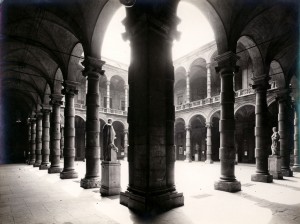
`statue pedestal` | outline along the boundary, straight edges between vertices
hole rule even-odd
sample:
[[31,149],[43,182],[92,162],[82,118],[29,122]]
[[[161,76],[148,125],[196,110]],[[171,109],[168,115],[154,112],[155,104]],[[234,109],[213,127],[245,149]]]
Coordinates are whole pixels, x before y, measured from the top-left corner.
[[280,156],[276,155],[270,155],[268,159],[268,166],[269,172],[273,177],[273,179],[283,179],[283,176],[281,170],[281,166],[282,158]]
[[102,167],[102,176],[101,183],[100,192],[102,196],[107,196],[116,195],[120,194],[120,189],[121,191],[120,184],[120,165],[121,165],[119,161],[102,161],[101,165]]

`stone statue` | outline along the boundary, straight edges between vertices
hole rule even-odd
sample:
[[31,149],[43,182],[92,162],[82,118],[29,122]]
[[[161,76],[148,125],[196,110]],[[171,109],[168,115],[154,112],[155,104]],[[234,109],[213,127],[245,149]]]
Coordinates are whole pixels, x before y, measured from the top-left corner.
[[280,136],[277,131],[277,128],[275,127],[272,128],[273,132],[273,133],[271,137],[272,141],[271,149],[272,151],[272,155],[278,155],[279,147],[279,142]]
[[114,129],[112,125],[112,120],[108,118],[108,122],[104,125],[103,130],[103,151],[104,161],[116,161],[117,159],[117,155],[118,149],[114,144],[114,140],[116,137]]

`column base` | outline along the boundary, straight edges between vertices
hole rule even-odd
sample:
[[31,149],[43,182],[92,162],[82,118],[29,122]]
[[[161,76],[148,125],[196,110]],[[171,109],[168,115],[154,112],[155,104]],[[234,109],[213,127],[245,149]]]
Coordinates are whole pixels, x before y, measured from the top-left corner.
[[184,162],[188,162],[189,163],[193,161],[190,159],[185,159]]
[[182,193],[179,193],[175,191],[159,195],[141,196],[128,191],[124,192],[120,192],[120,204],[126,206],[130,209],[139,213],[146,214],[155,214],[163,212],[169,210],[173,208],[179,207],[184,205],[184,197]]
[[34,165],[35,163],[35,161],[30,161],[29,160],[28,165]]
[[50,167],[50,163],[43,163],[45,164],[41,164],[39,168],[41,170],[48,170]]
[[62,168],[58,167],[51,167],[48,169],[48,173],[50,174],[57,173],[61,173],[62,172]]
[[259,173],[251,175],[251,181],[259,182],[268,183],[272,183],[273,181],[273,176],[269,174],[257,174]]
[[300,172],[300,166],[293,166],[292,169],[293,172]]
[[217,190],[229,192],[233,193],[236,192],[241,191],[241,183],[238,181],[234,181],[232,182],[219,180],[214,183],[214,189]]
[[42,162],[35,162],[33,165],[33,167],[40,167],[41,163]]
[[60,174],[60,178],[63,179],[73,179],[78,178],[78,173],[74,170],[70,170],[68,171],[62,171]]
[[205,163],[208,164],[213,164],[213,160],[206,160]]
[[101,184],[101,181],[99,177],[95,177],[97,178],[87,178],[81,179],[80,183],[80,187],[85,188],[83,189],[99,188],[100,188]]
[[116,195],[120,194],[121,189],[120,184],[120,166],[121,166],[120,162],[116,161],[117,162],[106,161],[102,161],[101,165],[102,167],[102,177],[101,181],[100,194],[103,196],[107,196]]
[[289,169],[281,169],[282,175],[286,177],[293,177],[293,171]]

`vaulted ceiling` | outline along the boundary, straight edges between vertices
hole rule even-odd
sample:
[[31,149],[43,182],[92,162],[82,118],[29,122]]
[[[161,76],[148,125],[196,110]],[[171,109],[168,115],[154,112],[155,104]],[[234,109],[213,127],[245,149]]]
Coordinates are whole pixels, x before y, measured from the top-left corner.
[[[101,58],[101,47],[105,31],[109,21],[116,9],[122,5],[116,0],[4,0],[1,6],[1,77],[1,84],[2,98],[14,103],[14,107],[28,115],[40,105],[45,103],[45,99],[49,94],[61,90],[57,86],[65,79],[78,80],[71,71],[69,66],[74,63],[73,57],[81,58],[83,53],[73,49],[81,43],[84,55]],[[219,54],[230,50],[235,52],[239,40],[243,45],[243,36],[250,38],[255,45],[248,45],[244,43],[246,50],[256,49],[256,56],[261,58],[260,62],[264,72],[268,72],[270,64],[274,59],[280,64],[287,83],[297,72],[299,41],[299,24],[298,20],[299,6],[298,0],[229,0],[225,1],[215,0],[182,0],[197,6],[207,18],[214,30]]]

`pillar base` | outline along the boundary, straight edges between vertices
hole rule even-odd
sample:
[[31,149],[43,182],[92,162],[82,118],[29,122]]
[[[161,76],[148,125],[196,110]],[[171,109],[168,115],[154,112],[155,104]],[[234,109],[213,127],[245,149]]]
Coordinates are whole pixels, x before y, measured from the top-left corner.
[[300,166],[293,166],[292,169],[293,172],[300,172]]
[[35,161],[30,161],[29,160],[28,165],[34,165],[35,163]]
[[234,181],[232,182],[219,180],[214,183],[214,189],[217,190],[229,192],[233,193],[236,192],[241,191],[241,183],[238,181]]
[[33,165],[33,167],[40,167],[41,163],[42,162],[35,162]]
[[268,183],[272,183],[273,181],[273,176],[269,174],[257,174],[259,173],[251,175],[251,181],[259,182]]
[[74,170],[70,170],[68,171],[62,171],[60,174],[60,178],[63,179],[71,179],[78,178],[78,173]]
[[190,159],[185,159],[184,162],[188,162],[189,163],[193,161]]
[[41,164],[39,168],[41,170],[48,170],[50,167],[50,163],[43,163],[45,164]]
[[101,181],[99,177],[95,177],[97,178],[87,178],[81,179],[80,183],[80,187],[85,188],[83,189],[99,188],[100,188],[101,184]]
[[208,164],[213,164],[213,160],[206,160],[205,163]]
[[173,208],[179,207],[184,205],[184,197],[182,193],[179,193],[175,191],[158,195],[141,196],[128,191],[124,192],[120,192],[120,203],[121,204],[139,213],[146,214],[154,214],[163,212],[169,210]]
[[282,175],[286,177],[293,177],[293,171],[290,169],[281,169]]
[[50,174],[57,173],[61,173],[62,172],[62,168],[58,167],[51,167],[48,169],[48,173]]
[[121,165],[119,161],[114,162],[110,161],[102,161],[101,165],[102,167],[102,177],[101,181],[100,194],[103,196],[107,196],[116,195],[120,194],[121,189],[120,184],[120,167]]

